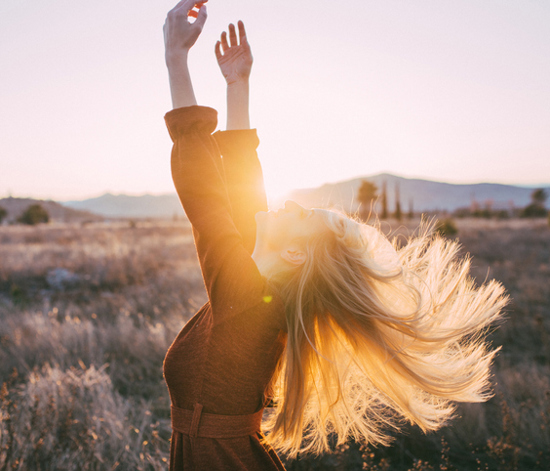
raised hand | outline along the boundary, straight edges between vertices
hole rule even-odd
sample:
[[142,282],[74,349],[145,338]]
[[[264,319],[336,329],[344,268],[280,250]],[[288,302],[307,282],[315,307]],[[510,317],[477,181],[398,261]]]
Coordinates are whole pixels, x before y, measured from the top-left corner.
[[[172,62],[181,60],[182,56],[185,60],[189,50],[195,43],[203,29],[207,16],[205,4],[209,0],[182,0],[169,12],[163,29],[164,33],[166,59],[168,66]],[[190,17],[197,18],[193,23],[188,22]],[[194,10],[196,8],[198,12]]]
[[242,21],[238,21],[239,38],[237,38],[237,31],[233,24],[229,24],[229,42],[226,31],[222,33],[221,40],[216,43],[215,50],[217,60],[222,73],[228,85],[242,81],[248,81],[251,71],[253,59],[249,43],[248,42],[244,25]]
[[[182,0],[169,12],[164,26],[165,54],[166,64],[168,69],[173,108],[177,108],[197,105],[187,63],[189,50],[195,43],[203,29],[207,17],[205,4],[207,0]],[[192,24],[189,20],[190,17],[196,18]]]

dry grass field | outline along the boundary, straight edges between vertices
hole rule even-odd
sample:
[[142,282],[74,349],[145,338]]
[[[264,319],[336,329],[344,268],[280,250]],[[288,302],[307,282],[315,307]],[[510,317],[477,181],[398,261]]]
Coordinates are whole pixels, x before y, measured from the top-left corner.
[[[80,225],[6,226],[0,228],[0,470],[166,470],[168,466],[170,427],[168,394],[162,376],[162,362],[168,346],[205,297],[189,227],[184,222],[150,222],[142,221]],[[486,404],[460,405],[455,421],[439,432],[425,437],[413,427],[396,436],[393,447],[372,449],[352,442],[330,454],[316,458],[305,456],[286,463],[289,470],[549,470],[550,459],[550,230],[546,221],[510,220],[456,220],[459,240],[474,259],[473,274],[480,283],[489,277],[501,280],[512,297],[503,325],[490,334],[494,345],[503,346],[494,368],[495,397]],[[396,233],[407,233],[413,225],[398,227]]]

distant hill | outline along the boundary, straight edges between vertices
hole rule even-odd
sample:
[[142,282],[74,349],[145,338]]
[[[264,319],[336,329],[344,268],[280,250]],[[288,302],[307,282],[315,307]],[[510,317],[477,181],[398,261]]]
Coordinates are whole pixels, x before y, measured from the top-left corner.
[[[494,209],[506,209],[523,207],[530,203],[530,196],[534,189],[518,186],[488,183],[472,184],[454,184],[418,179],[411,179],[388,174],[378,174],[330,184],[326,184],[316,188],[295,190],[289,194],[288,198],[308,207],[334,207],[353,212],[358,208],[355,198],[362,181],[367,180],[376,184],[380,191],[385,181],[387,186],[388,210],[393,211],[395,207],[395,187],[399,187],[401,206],[403,211],[407,212],[409,208],[409,202],[412,201],[414,211],[453,211],[459,208],[468,207],[475,201],[482,207],[490,200]],[[550,185],[545,188],[550,197]]]
[[148,217],[159,218],[172,218],[175,214],[179,217],[184,217],[184,212],[176,194],[153,195],[131,196],[122,194],[116,195],[109,193],[103,195],[95,198],[78,201],[69,201],[63,202],[63,205],[76,209],[89,211],[109,217],[148,218]]
[[30,205],[39,204],[46,210],[52,221],[59,222],[78,222],[104,220],[103,217],[87,211],[81,211],[66,207],[54,201],[48,200],[41,200],[26,198],[17,198],[9,197],[0,199],[0,207],[2,207],[8,212],[5,222],[12,222],[19,218],[22,214]]
[[[393,212],[395,205],[395,187],[399,186],[401,205],[404,212],[408,211],[411,199],[415,212],[426,211],[453,211],[458,208],[470,206],[474,200],[482,207],[490,200],[494,209],[505,209],[525,207],[529,202],[533,188],[489,183],[473,184],[454,184],[418,179],[411,179],[389,174],[379,174],[325,185],[315,188],[294,190],[284,199],[292,199],[307,207],[336,207],[349,211],[355,211],[357,207],[355,196],[362,181],[367,180],[374,182],[380,190],[386,181],[388,198],[388,209]],[[108,193],[98,197],[79,201],[66,201],[61,204],[74,209],[89,211],[106,217],[145,218],[161,218],[186,217],[176,194],[129,196],[122,194],[116,195]],[[273,201],[275,207],[280,205],[284,200]],[[545,188],[550,196],[550,184]]]

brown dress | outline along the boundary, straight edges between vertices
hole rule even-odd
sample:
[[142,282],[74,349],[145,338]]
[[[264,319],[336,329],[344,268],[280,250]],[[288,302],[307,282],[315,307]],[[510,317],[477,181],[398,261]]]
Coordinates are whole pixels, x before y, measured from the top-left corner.
[[282,302],[260,274],[251,256],[255,243],[255,213],[267,208],[262,174],[256,151],[259,142],[255,130],[225,131],[212,134],[217,124],[217,112],[210,108],[195,106],[173,110],[165,118],[174,145],[172,153],[172,174],[180,200],[192,225],[195,243],[209,300],[184,327],[171,346],[164,361],[164,374],[172,401],[172,431],[170,470],[284,470],[283,466],[273,449],[262,443],[263,436],[259,430],[262,409],[269,400],[268,388],[286,341],[284,308]]

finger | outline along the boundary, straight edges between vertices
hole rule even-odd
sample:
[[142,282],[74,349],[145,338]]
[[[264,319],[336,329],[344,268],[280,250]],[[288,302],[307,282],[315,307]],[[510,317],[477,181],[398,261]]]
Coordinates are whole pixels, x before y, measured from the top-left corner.
[[247,41],[247,40],[245,27],[243,22],[239,20],[238,22],[239,34],[240,43],[241,45],[248,42]]
[[193,6],[191,10],[188,11],[188,17],[198,18],[199,12],[201,8],[208,0],[204,0],[204,1],[197,2],[195,1]]
[[179,14],[180,10],[184,9],[184,5],[190,0],[182,0],[176,4],[168,13],[168,17],[175,16],[178,12]]
[[223,57],[222,51],[221,48],[221,42],[219,41],[217,41],[215,47],[215,54],[218,61],[220,61]]
[[174,11],[178,9],[184,7],[182,6],[190,2],[190,0],[182,0],[176,4],[172,9],[171,11]]
[[191,17],[191,13],[194,13],[193,17],[197,17],[198,13],[205,2],[201,1],[202,2],[195,2],[192,8],[189,12],[189,13]]
[[204,27],[207,17],[207,9],[206,5],[202,4],[201,4],[199,12],[196,20],[194,24],[202,29]]
[[229,45],[227,39],[227,33],[224,31],[221,36],[221,42],[224,55],[229,49]]
[[174,11],[178,10],[182,10],[188,12],[194,8],[195,4],[195,0],[181,0],[173,9]]
[[229,35],[230,43],[231,47],[236,46],[238,46],[238,43],[235,25],[231,24],[229,26]]
[[198,2],[195,0],[182,0],[171,10],[174,12],[185,13],[187,17],[198,18],[198,11],[202,5],[209,0],[202,0]]

